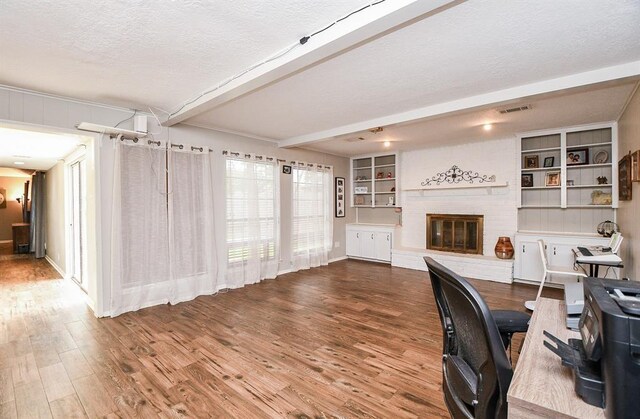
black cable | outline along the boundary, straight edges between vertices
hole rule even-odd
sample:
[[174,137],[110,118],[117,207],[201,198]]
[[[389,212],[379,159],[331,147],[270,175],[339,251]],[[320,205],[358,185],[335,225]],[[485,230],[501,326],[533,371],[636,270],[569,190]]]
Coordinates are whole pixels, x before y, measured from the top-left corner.
[[304,45],[310,38],[319,34],[325,31],[333,26],[338,23],[348,18],[353,15],[358,13],[368,8],[377,5],[387,0],[380,0],[378,1],[364,6],[359,9],[355,10],[321,29],[309,35],[304,37],[299,40],[300,44]]
[[[219,85],[211,89],[204,92],[195,98],[186,102],[176,110],[169,114],[169,118],[176,114],[189,105],[195,102],[204,96],[217,90],[249,72],[257,68],[289,53],[298,44],[294,44],[293,46],[288,48],[281,53],[269,58],[262,62],[246,69],[240,73],[236,74]],[[378,0],[351,12],[323,28],[307,36],[305,36],[299,40],[299,45],[304,45],[312,37],[325,31],[336,24],[348,18],[353,15],[373,6],[377,5],[386,1],[387,0]],[[135,116],[135,112],[131,117],[122,121],[117,125]]]
[[121,124],[131,119],[136,116],[137,110],[138,109],[134,109],[134,110],[133,114],[129,117],[121,121],[114,126],[114,128],[116,128]]

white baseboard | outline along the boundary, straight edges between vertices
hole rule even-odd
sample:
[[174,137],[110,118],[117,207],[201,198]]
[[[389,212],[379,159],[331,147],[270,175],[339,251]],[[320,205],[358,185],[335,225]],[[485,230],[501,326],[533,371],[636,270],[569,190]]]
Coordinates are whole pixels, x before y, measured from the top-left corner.
[[45,258],[50,265],[65,279],[68,279],[64,270],[63,270],[47,255],[45,255]]
[[343,256],[342,256],[335,258],[329,260],[328,263],[332,263],[348,259],[349,258],[345,255]]

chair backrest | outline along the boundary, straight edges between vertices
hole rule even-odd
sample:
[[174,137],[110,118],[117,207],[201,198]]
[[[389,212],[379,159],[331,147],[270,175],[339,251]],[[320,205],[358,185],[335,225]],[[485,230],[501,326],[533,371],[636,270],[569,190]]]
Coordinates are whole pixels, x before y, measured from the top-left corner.
[[453,418],[507,418],[507,404],[506,395],[512,376],[512,369],[509,361],[496,324],[486,303],[474,287],[461,277],[430,258],[425,257],[443,329],[443,388],[448,409]]
[[548,268],[549,266],[546,251],[546,246],[544,240],[540,239],[538,240],[537,240],[539,251],[543,267],[544,273],[543,278],[545,278],[547,274]]

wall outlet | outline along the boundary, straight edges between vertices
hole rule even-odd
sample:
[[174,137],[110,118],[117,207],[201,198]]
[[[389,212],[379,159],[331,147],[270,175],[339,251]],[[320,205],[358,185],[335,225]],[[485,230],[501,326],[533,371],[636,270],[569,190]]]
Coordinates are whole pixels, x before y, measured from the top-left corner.
[[341,242],[337,241],[335,242],[334,243],[334,247],[336,248],[340,248],[340,243]]

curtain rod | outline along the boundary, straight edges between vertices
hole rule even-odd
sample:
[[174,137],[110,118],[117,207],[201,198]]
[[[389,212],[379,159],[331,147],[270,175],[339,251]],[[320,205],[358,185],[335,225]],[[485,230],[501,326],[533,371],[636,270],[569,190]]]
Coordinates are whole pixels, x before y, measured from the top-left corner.
[[[223,150],[222,153],[223,156],[228,156],[248,159],[253,156],[256,160],[275,161],[282,163],[286,163],[288,161],[284,159],[279,159],[274,157],[258,155],[253,155],[249,153],[231,152],[233,151]],[[308,163],[291,160],[288,164],[295,165],[313,167],[315,166],[319,168],[331,168],[333,166],[314,163]]]

